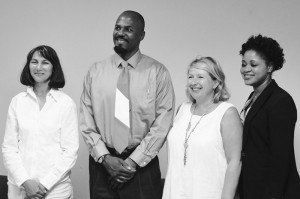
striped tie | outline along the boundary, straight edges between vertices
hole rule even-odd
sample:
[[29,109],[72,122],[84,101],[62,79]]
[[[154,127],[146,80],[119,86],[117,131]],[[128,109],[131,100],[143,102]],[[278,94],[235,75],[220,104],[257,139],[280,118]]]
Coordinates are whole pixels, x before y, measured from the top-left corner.
[[113,145],[116,150],[121,154],[128,145],[128,141],[130,133],[130,114],[129,109],[130,105],[129,90],[129,78],[128,63],[124,61],[122,64],[121,72],[118,80],[116,92],[115,107],[115,120],[113,140]]

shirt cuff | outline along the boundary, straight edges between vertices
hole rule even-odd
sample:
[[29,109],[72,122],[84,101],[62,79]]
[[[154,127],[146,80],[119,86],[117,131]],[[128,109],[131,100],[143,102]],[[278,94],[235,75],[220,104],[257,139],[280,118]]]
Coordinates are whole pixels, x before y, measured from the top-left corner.
[[140,152],[139,148],[136,148],[136,150],[134,150],[130,156],[131,159],[141,167],[145,167],[152,159],[150,156],[146,155],[141,151]]
[[40,180],[40,183],[48,190],[50,190],[56,182],[57,181],[57,177],[56,176],[51,174],[52,175],[48,175],[44,178]]
[[18,176],[15,180],[16,185],[20,187],[24,182],[30,179],[31,178],[27,175],[27,171],[25,169],[21,169],[17,171],[16,172],[16,176]]
[[110,154],[110,153],[106,147],[106,145],[102,142],[98,142],[98,144],[94,147],[93,148],[91,156],[92,156],[95,161],[96,163],[100,157],[106,154]]

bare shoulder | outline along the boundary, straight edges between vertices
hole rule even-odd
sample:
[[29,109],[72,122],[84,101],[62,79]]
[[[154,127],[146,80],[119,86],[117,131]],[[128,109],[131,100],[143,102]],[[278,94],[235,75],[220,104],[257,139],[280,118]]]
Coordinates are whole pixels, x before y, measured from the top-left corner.
[[229,128],[227,127],[233,128],[235,127],[242,128],[242,126],[239,114],[237,109],[233,105],[226,110],[222,119],[221,124],[222,128]]
[[223,118],[238,117],[239,117],[239,114],[237,108],[233,106],[229,107],[225,112]]

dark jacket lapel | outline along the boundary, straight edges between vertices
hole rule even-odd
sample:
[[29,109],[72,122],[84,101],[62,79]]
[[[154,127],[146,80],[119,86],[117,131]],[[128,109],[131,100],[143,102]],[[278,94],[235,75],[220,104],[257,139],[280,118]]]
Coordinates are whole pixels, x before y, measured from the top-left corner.
[[[248,113],[246,117],[244,122],[243,133],[243,150],[244,150],[247,144],[248,137],[250,132],[249,132],[252,121],[260,110],[261,110],[263,106],[268,100],[272,93],[274,89],[278,87],[277,82],[276,84],[275,80],[273,80],[270,83],[263,91],[254,103]],[[252,92],[249,97],[250,98],[253,93],[254,92]]]

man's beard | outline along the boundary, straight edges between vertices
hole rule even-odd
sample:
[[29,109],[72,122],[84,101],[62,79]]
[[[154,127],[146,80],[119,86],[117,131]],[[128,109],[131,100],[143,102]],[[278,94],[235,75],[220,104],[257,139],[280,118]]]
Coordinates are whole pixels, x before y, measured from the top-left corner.
[[117,54],[122,54],[126,53],[126,49],[121,46],[116,46],[115,45],[114,50]]

